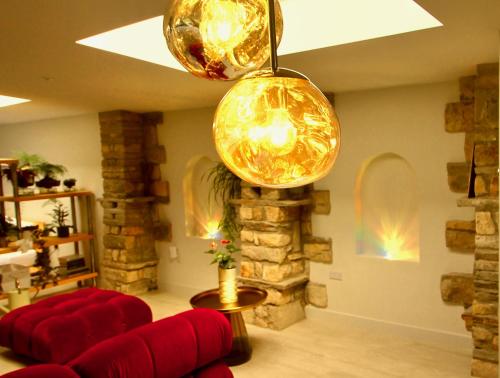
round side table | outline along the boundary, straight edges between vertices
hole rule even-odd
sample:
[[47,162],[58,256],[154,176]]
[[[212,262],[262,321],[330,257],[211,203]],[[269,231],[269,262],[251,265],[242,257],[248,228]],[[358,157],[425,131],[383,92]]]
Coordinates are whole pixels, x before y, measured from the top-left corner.
[[220,303],[218,289],[213,289],[202,292],[194,296],[190,299],[190,303],[193,308],[208,308],[216,310],[224,314],[229,321],[231,325],[233,333],[233,339],[232,350],[223,360],[230,366],[240,365],[250,360],[252,352],[251,346],[249,342],[248,335],[244,321],[241,312],[247,310],[251,309],[263,303],[267,297],[267,292],[258,288],[246,286],[242,286],[238,288],[238,302],[230,304],[224,304]]

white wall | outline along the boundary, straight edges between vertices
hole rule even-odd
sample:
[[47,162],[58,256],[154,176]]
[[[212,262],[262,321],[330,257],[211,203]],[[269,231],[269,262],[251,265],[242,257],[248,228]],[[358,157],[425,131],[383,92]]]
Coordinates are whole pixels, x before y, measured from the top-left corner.
[[[463,161],[463,134],[448,134],[444,132],[443,118],[445,103],[459,100],[456,82],[341,94],[337,96],[337,108],[342,126],[342,151],[334,168],[329,176],[316,184],[317,189],[331,189],[332,209],[331,216],[314,216],[315,235],[333,238],[334,265],[311,264],[311,277],[314,281],[328,284],[329,302],[328,310],[446,332],[466,334],[460,316],[462,308],[444,305],[440,298],[439,282],[442,274],[454,271],[469,272],[472,268],[472,257],[448,251],[444,240],[445,222],[449,219],[473,219],[469,209],[458,209],[454,201],[461,196],[452,194],[447,188],[446,163],[450,161]],[[382,152],[395,152],[407,159],[416,171],[421,201],[420,214],[420,264],[380,260],[357,256],[355,251],[354,182],[359,166],[365,159]],[[167,164],[162,167],[164,178],[170,182],[171,204],[160,207],[161,216],[173,222],[173,243],[158,243],[160,288],[190,292],[217,286],[216,267],[209,265],[209,256],[203,253],[208,247],[207,241],[185,236],[182,181],[187,161],[195,155],[203,154],[216,159],[211,133],[211,127],[214,108],[165,113],[165,123],[159,127],[160,143],[165,145],[167,152]],[[4,126],[0,126],[0,156],[7,156],[16,150],[38,153],[52,161],[66,165],[80,186],[95,192],[97,197],[102,196],[101,161],[98,118],[96,114],[84,116]],[[175,261],[169,261],[168,246],[177,246],[180,258]],[[343,281],[331,281],[328,277],[331,270],[343,273]],[[99,221],[102,209],[97,206]]]
[[[13,157],[16,152],[23,151],[32,154],[38,154],[52,163],[64,165],[68,170],[66,178],[73,177],[77,179],[76,188],[92,191],[98,199],[102,196],[101,159],[99,123],[97,114],[90,114],[81,116],[0,126],[0,157]],[[50,222],[50,218],[46,215],[50,212],[51,206],[42,206],[47,201],[22,202],[22,214],[23,220],[34,220]],[[102,215],[101,206],[96,204],[97,234],[98,245],[101,245],[102,225]],[[13,207],[6,208],[9,213],[13,213]],[[69,208],[69,200],[61,199],[66,204]],[[9,185],[5,185],[6,190]]]
[[[444,132],[444,111],[446,102],[458,101],[458,86],[454,83],[447,83],[341,94],[337,96],[337,107],[342,127],[342,149],[336,165],[328,177],[315,185],[319,189],[331,189],[332,211],[330,216],[314,216],[314,235],[333,238],[334,265],[311,264],[311,280],[328,284],[329,302],[328,310],[446,332],[465,334],[463,323],[459,316],[464,309],[444,305],[440,298],[440,278],[443,273],[455,271],[472,271],[472,257],[451,252],[445,247],[445,222],[449,219],[473,219],[470,211],[456,208],[455,200],[461,196],[452,194],[447,187],[446,163],[450,161],[463,161],[464,134],[448,134]],[[366,159],[382,152],[395,152],[407,159],[416,171],[421,202],[420,263],[393,262],[357,256],[355,251],[354,182],[360,164]],[[171,203],[162,209],[162,215],[173,221],[173,242],[160,244],[160,288],[192,292],[217,286],[215,266],[210,266],[208,256],[202,253],[208,246],[207,241],[185,237],[182,182],[185,166],[190,158],[199,153],[216,158],[211,137],[213,109],[171,112],[165,113],[165,124],[159,128],[160,142],[166,146],[168,160],[163,173],[171,187]],[[180,257],[178,261],[169,261],[167,248],[171,244],[178,248]],[[342,272],[344,281],[332,281],[328,279],[330,270]]]

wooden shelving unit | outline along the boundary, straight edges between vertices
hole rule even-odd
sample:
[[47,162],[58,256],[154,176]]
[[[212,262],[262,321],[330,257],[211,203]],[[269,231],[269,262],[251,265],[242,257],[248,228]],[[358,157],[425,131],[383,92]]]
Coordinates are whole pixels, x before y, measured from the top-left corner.
[[[92,272],[90,273],[86,273],[74,275],[60,280],[55,284],[53,283],[48,283],[43,290],[55,287],[62,286],[83,281],[90,280],[95,280],[98,274],[96,272]],[[7,297],[7,295],[0,293],[0,300],[8,298]],[[36,292],[38,288],[32,287],[31,286],[30,291],[31,292]]]
[[[45,241],[44,247],[50,247],[72,243],[76,254],[80,254],[80,243],[84,242],[88,243],[88,253],[85,255],[90,272],[64,278],[58,281],[57,286],[88,280],[94,282],[97,275],[95,271],[95,261],[96,249],[94,237],[93,209],[94,197],[93,193],[88,191],[68,191],[53,193],[43,193],[32,195],[20,196],[18,190],[16,170],[18,166],[18,161],[14,159],[0,159],[0,173],[7,167],[11,171],[10,179],[12,183],[12,195],[5,195],[1,178],[2,174],[0,176],[0,215],[5,215],[5,203],[13,203],[17,228],[20,235],[22,230],[21,223],[22,216],[21,211],[21,205],[23,202],[55,199],[64,198],[69,198],[70,202],[71,218],[74,233],[67,237],[63,238],[55,236],[43,237]],[[79,231],[78,223],[76,213],[76,201],[79,201],[80,207],[86,214],[86,223],[84,228],[84,232]],[[14,246],[10,245],[5,248],[0,248],[0,254],[12,252],[18,249]],[[46,288],[53,287],[53,284],[48,284]],[[36,288],[31,288],[36,291]]]

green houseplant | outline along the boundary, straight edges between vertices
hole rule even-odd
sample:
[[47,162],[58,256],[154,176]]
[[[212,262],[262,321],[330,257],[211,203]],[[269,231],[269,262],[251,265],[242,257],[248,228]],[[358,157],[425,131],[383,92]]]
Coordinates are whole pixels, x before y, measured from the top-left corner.
[[215,240],[211,243],[210,248],[206,253],[213,255],[212,265],[218,263],[219,296],[220,303],[233,303],[238,302],[236,272],[237,271],[233,254],[239,251],[234,242],[239,237],[240,227],[238,223],[237,214],[236,210],[230,200],[240,197],[241,190],[241,179],[235,175],[222,163],[218,163],[208,174],[207,178],[210,186],[209,195],[209,200],[214,200],[221,204],[222,208],[222,216],[218,226],[219,230],[223,233],[225,239],[220,241],[220,248]]
[[64,204],[56,199],[54,199],[46,202],[45,204],[53,204],[54,206],[49,214],[52,218],[52,222],[49,227],[55,228],[57,233],[58,237],[69,237],[69,230],[72,226],[66,224],[68,218],[70,213],[68,209],[64,205]]
[[57,177],[65,173],[67,170],[63,165],[55,164],[50,163],[45,160],[36,166],[37,174],[43,176],[42,179],[36,182],[36,186],[42,190],[50,191],[54,187],[60,186],[60,180],[57,179]]

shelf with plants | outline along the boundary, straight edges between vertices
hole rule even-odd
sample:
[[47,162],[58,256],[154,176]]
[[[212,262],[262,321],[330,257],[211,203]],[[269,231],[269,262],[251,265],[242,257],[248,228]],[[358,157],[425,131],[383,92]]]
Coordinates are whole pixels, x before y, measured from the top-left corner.
[[[43,279],[34,286],[44,289],[50,286],[55,282],[60,285],[88,280],[94,280],[97,275],[95,267],[96,244],[94,238],[93,210],[94,196],[92,192],[83,190],[74,190],[76,179],[70,179],[64,180],[66,191],[55,191],[54,187],[58,186],[62,182],[59,178],[66,170],[63,166],[49,163],[36,155],[23,154],[19,159],[0,159],[0,239],[4,240],[0,246],[0,255],[18,250],[23,242],[27,243],[38,252],[36,265],[44,272]],[[74,254],[83,257],[88,271],[69,277],[60,277],[57,268],[51,268],[47,259],[42,258],[43,253],[50,254],[50,248],[64,244],[73,244]],[[21,204],[30,201],[44,201],[43,206],[51,205],[50,215],[53,223],[40,227],[36,226],[25,228],[26,222],[22,222],[22,209]],[[11,218],[9,223],[4,221],[8,218],[5,208],[6,203],[11,203],[14,208],[15,216]],[[12,187],[8,195],[4,192],[2,177],[7,176]],[[77,203],[81,212],[83,223],[77,219]],[[59,199],[67,198],[70,204],[67,208]],[[36,184],[39,189],[32,188],[35,182],[35,177],[43,177]],[[5,245],[8,230],[11,242]],[[85,248],[85,253],[80,253],[80,247]],[[83,227],[81,231],[78,226],[80,222]],[[12,238],[12,231],[16,234],[16,238]],[[25,188],[21,192],[19,184]],[[32,231],[26,235],[27,230]]]
[[[98,274],[95,272],[86,272],[88,273],[77,274],[67,277],[61,279],[57,281],[47,283],[43,289],[40,289],[36,287],[31,287],[29,292],[35,292],[39,290],[43,290],[60,286],[91,280],[94,281]],[[6,299],[7,295],[0,292],[0,300]]]

